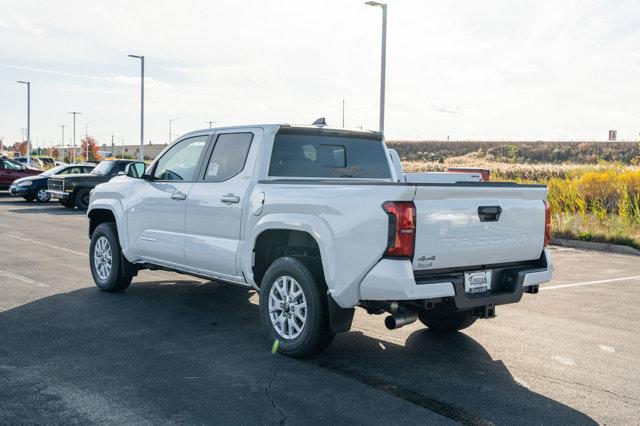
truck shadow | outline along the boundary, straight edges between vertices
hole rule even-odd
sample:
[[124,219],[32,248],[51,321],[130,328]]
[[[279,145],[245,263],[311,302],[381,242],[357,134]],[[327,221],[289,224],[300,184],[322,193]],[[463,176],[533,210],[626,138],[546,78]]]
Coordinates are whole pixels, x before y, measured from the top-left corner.
[[[256,293],[246,289],[186,280],[135,282],[125,293],[108,294],[91,287],[46,297],[0,313],[0,423],[19,423],[28,413],[30,421],[41,423],[100,421],[148,421],[260,423],[285,420],[292,422],[364,422],[385,423],[400,419],[414,423],[441,423],[446,420],[400,394],[390,398],[388,389],[408,389],[425,399],[434,398],[465,413],[495,423],[519,423],[594,424],[585,414],[534,392],[517,383],[501,361],[492,359],[480,343],[462,333],[442,337],[423,329],[412,333],[403,346],[354,331],[337,337],[332,348],[312,359],[301,361],[270,354],[271,345],[262,338]],[[354,380],[353,371],[372,380]]]

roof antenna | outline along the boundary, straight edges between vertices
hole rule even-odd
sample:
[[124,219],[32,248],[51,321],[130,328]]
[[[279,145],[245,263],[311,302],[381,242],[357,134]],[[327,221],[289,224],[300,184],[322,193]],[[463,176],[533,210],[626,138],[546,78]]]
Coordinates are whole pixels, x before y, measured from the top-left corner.
[[311,124],[313,125],[321,127],[323,127],[327,126],[327,125],[326,121],[324,117],[321,117],[317,119]]

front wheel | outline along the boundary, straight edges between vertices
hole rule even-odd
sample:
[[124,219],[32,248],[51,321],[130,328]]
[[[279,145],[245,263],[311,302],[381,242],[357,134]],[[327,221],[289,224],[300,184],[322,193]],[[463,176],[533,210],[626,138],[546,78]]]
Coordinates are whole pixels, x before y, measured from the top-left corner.
[[133,276],[124,273],[124,260],[120,253],[121,249],[118,241],[116,225],[112,222],[99,224],[94,231],[91,238],[89,261],[92,275],[95,283],[101,290],[109,292],[116,292],[125,290],[130,284]]
[[51,195],[47,191],[45,188],[42,188],[37,191],[36,196],[36,201],[42,203],[50,201]]
[[420,321],[432,331],[441,332],[450,332],[462,330],[472,325],[478,319],[471,311],[454,312],[440,313],[422,309],[418,311],[418,317]]
[[322,280],[315,276],[307,266],[299,260],[291,257],[282,257],[273,262],[264,275],[260,292],[260,306],[261,318],[264,332],[270,343],[273,343],[279,352],[289,356],[301,358],[319,352],[332,342],[334,336],[330,332],[326,286]]
[[85,188],[77,191],[75,197],[75,204],[78,209],[83,210],[87,210],[90,200],[90,190]]

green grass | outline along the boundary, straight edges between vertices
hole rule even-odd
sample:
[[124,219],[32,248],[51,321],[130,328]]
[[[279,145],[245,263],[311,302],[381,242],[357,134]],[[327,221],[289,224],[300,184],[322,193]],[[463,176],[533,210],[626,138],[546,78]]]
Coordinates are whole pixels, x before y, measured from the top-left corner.
[[604,218],[596,218],[595,215],[583,215],[576,213],[561,213],[552,215],[552,233],[553,237],[569,239],[622,245],[640,249],[640,225],[626,221],[618,215],[608,215]]

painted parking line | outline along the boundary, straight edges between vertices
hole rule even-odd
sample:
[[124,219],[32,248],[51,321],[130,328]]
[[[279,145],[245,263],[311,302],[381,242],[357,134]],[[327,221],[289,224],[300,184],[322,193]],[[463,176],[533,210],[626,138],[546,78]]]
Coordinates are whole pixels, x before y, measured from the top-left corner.
[[5,233],[0,233],[0,237],[1,236],[7,237],[26,242],[39,245],[50,248],[64,251],[78,255],[87,257],[88,255],[85,253],[58,246],[26,238],[11,234]]
[[567,284],[563,284],[551,286],[541,286],[539,289],[540,291],[576,287],[600,284],[610,283],[624,281],[640,280],[640,275],[632,276],[616,278],[607,279],[592,281],[583,282]]
[[37,287],[44,288],[49,288],[50,286],[44,283],[36,281],[28,277],[8,271],[0,270],[0,277],[11,278]]

